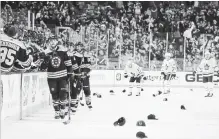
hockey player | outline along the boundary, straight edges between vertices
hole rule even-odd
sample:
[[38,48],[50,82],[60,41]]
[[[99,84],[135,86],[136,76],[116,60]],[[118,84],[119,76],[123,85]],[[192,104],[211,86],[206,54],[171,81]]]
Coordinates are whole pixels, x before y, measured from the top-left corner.
[[72,68],[75,78],[70,80],[70,84],[71,96],[70,95],[71,99],[71,110],[72,114],[75,114],[76,112],[76,104],[78,100],[77,99],[79,90],[77,89],[80,88],[80,83],[78,81],[79,78],[78,77],[82,76],[80,75],[81,73],[79,72],[79,68],[78,64],[76,60],[76,56],[79,57],[81,56],[82,57],[81,55],[73,50],[73,47],[69,49],[68,52],[68,56],[70,57],[72,64]]
[[44,69],[47,69],[47,79],[50,90],[50,92],[52,96],[53,101],[53,105],[55,112],[55,119],[60,119],[58,118],[64,119],[65,115],[65,110],[67,102],[68,86],[68,79],[71,78],[72,74],[72,66],[71,61],[67,54],[67,51],[63,50],[63,46],[58,45],[58,41],[56,37],[53,36],[53,37],[49,39],[49,47],[51,47],[45,51],[46,55],[44,61],[41,66],[43,70]]
[[1,72],[6,73],[12,72],[11,71],[14,66],[15,65],[19,66],[23,68],[28,68],[31,64],[33,60],[33,59],[32,55],[27,54],[27,51],[25,46],[22,42],[17,39],[18,35],[18,32],[16,27],[12,26],[7,29],[6,34],[2,33],[0,35],[1,35],[0,40],[0,56]]
[[[75,81],[76,87],[73,89],[77,90],[77,100],[75,106],[76,109],[78,106],[79,100],[79,96],[82,89],[85,95],[86,103],[89,109],[92,109],[91,99],[90,82],[91,63],[90,59],[90,55],[86,53],[85,49],[83,48],[83,44],[79,43],[78,42],[78,47],[76,52],[74,53],[74,57],[78,66],[78,69],[75,70]],[[73,102],[75,103],[75,99]]]
[[[207,94],[205,97],[212,97],[213,95],[213,90],[214,84],[213,80],[214,72],[218,72],[219,74],[219,71],[216,61],[214,57],[211,57],[211,53],[208,51],[206,51],[204,57],[204,58],[201,62],[198,68],[197,67],[197,72],[202,74],[203,76],[203,83],[205,90]],[[196,74],[196,71],[194,71],[194,74]]]
[[176,76],[177,67],[176,64],[175,60],[170,57],[172,57],[171,53],[166,53],[165,56],[165,58],[162,65],[161,70],[161,76],[162,76],[164,80],[163,81],[163,93],[166,94],[170,93],[170,90],[171,80],[175,78]]
[[130,77],[129,82],[129,92],[128,96],[131,96],[132,94],[132,90],[134,86],[134,82],[136,82],[137,86],[136,84],[137,88],[137,92],[136,96],[140,96],[141,92],[141,81],[144,76],[144,74],[142,68],[135,63],[133,62],[133,58],[130,58],[125,67],[124,72],[124,77],[126,78]]

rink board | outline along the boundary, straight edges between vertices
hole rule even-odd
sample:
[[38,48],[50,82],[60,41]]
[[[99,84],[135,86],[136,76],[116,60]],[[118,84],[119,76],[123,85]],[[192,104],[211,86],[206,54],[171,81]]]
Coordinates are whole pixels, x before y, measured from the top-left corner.
[[[25,74],[20,74],[2,75],[3,85],[3,91],[4,97],[3,102],[2,119],[11,118],[17,119],[21,119],[24,117],[28,116],[51,103],[50,95],[48,86],[47,81],[47,73],[23,73]],[[128,78],[124,78],[124,74],[122,70],[93,70],[91,73],[90,83],[91,87],[121,87],[128,86]],[[197,88],[202,87],[202,75],[198,75],[195,77],[192,73],[186,72],[179,72],[176,77],[171,83],[173,87],[182,87]],[[151,72],[145,71],[145,75],[147,80],[143,81],[142,86],[145,87],[161,87],[163,81],[161,77],[160,72]],[[219,75],[214,75],[214,81],[217,82],[219,81]],[[219,87],[216,84],[215,87]]]

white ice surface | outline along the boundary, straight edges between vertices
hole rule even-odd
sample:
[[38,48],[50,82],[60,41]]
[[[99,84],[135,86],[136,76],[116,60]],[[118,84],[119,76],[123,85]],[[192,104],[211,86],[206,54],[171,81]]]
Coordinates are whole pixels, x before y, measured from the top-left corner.
[[[128,98],[127,93],[122,93],[123,88],[92,88],[92,93],[96,92],[101,94],[103,98],[99,98],[92,96],[93,110],[89,111],[87,107],[80,106],[76,115],[72,116],[72,122],[68,125],[64,125],[61,120],[54,120],[53,118],[54,114],[51,105],[47,109],[43,109],[29,117],[27,117],[20,121],[5,121],[2,126],[2,139],[135,139],[137,131],[143,131],[147,135],[149,139],[219,139],[219,89],[215,90],[215,94],[213,98],[207,98],[203,97],[205,94],[203,89],[197,88],[192,91],[188,88],[174,88],[171,94],[154,97],[151,95],[157,92],[157,88],[144,88],[144,91],[140,97],[132,96]],[[122,127],[114,127],[113,122],[122,116],[126,118],[126,124]],[[136,122],[143,119],[146,123],[146,127],[136,127]],[[159,120],[151,121],[147,120],[148,114],[155,114]],[[180,108],[181,104],[185,106],[187,110],[183,112]],[[115,90],[115,94],[111,95],[108,91],[111,89]],[[168,101],[163,101],[164,97],[168,99]]]

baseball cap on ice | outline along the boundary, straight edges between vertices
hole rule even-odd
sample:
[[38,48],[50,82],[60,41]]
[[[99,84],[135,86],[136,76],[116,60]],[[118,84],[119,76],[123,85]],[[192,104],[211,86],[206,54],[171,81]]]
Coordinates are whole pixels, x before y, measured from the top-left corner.
[[144,132],[140,131],[136,133],[136,137],[142,139],[143,138],[147,138],[147,137]]
[[126,119],[123,117],[120,118],[116,121],[114,122],[114,126],[122,126],[126,123]]
[[148,119],[151,120],[158,120],[154,114],[150,114],[149,116],[148,114]]
[[139,126],[146,126],[145,122],[143,120],[139,120],[139,122],[138,120],[136,125]]

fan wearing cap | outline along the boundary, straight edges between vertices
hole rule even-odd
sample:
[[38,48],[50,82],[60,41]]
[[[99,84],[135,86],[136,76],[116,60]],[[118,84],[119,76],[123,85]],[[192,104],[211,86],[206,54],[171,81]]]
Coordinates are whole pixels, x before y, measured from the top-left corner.
[[0,42],[1,62],[0,60],[1,68],[1,72],[5,72],[6,73],[11,72],[13,67],[17,64],[18,65],[24,69],[30,67],[32,62],[33,62],[33,56],[28,54],[27,51],[27,50],[23,42],[22,42],[17,39],[18,35],[18,29],[14,26],[9,26],[5,29],[5,33],[1,32]]
[[[219,69],[218,68],[217,63],[214,57],[212,57],[210,52],[208,51],[206,51],[204,55],[204,57],[201,62],[198,68],[197,68],[197,72],[202,74],[203,76],[203,82],[205,90],[205,92],[208,94],[204,97],[212,97],[213,95],[213,91],[214,85],[213,80],[214,72],[215,72],[219,73]],[[196,71],[194,71],[194,75],[196,72]]]
[[171,80],[176,77],[176,74],[177,68],[175,60],[172,57],[171,59],[172,55],[171,53],[166,53],[165,56],[165,58],[162,65],[161,70],[161,75],[162,75],[164,80],[163,83],[163,90],[164,92],[162,93],[166,94],[171,92],[170,91]]
[[64,119],[65,117],[65,110],[67,102],[68,79],[72,78],[71,72],[72,74],[72,64],[70,59],[66,51],[63,46],[59,45],[58,46],[58,41],[56,37],[52,36],[48,41],[48,48],[49,49],[45,50],[46,55],[43,62],[41,66],[43,70],[44,69],[47,69],[47,79],[49,87],[53,102],[53,107],[55,111],[55,115],[54,118],[57,119],[61,118]]
[[137,89],[137,93],[136,96],[140,96],[141,92],[141,80],[144,76],[144,72],[143,72],[142,68],[135,63],[134,62],[133,58],[129,58],[129,59],[125,67],[124,72],[124,77],[126,78],[130,77],[129,82],[129,92],[128,96],[131,96],[132,94],[132,90],[134,86],[134,82],[136,82]]

